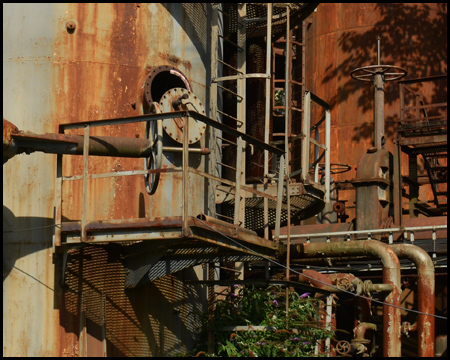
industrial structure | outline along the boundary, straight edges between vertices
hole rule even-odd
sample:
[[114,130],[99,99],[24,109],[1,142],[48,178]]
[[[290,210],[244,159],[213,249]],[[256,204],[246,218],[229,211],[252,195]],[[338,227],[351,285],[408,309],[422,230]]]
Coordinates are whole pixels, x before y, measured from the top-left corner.
[[283,3],[143,4],[16,4],[3,4],[3,356],[169,356],[192,349],[197,339],[200,316],[213,302],[219,286],[280,283],[288,289],[301,288],[324,298],[323,323],[336,331],[336,337],[316,347],[316,353],[331,356],[444,356],[447,342],[447,29],[445,4],[321,4]]

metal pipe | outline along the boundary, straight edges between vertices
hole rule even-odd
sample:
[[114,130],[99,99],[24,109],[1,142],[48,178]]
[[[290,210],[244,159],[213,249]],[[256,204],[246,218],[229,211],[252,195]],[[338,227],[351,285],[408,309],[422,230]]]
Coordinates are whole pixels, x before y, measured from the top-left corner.
[[375,73],[374,78],[374,123],[375,137],[374,135],[375,147],[380,151],[384,146],[385,141],[384,136],[385,132],[384,127],[385,127],[384,120],[384,79],[382,73]]
[[333,284],[329,277],[317,271],[309,269],[301,270],[301,272],[305,276],[299,275],[290,275],[289,280],[309,284],[314,287],[325,290],[331,293],[337,293],[342,291],[337,288]]
[[399,258],[407,258],[414,262],[416,266],[418,274],[418,311],[431,315],[418,314],[417,324],[418,338],[418,357],[434,357],[434,352],[435,318],[433,317],[435,310],[435,276],[434,265],[432,260],[426,251],[416,246],[408,244],[397,244],[389,246]]
[[354,338],[352,341],[352,346],[356,347],[357,354],[361,354],[365,353],[367,350],[366,344],[367,346],[370,342],[370,340],[365,339],[365,334],[367,330],[372,330],[376,332],[377,328],[376,324],[364,322],[362,322],[355,327],[353,331],[354,333]]
[[[347,236],[359,234],[365,234],[388,233],[400,232],[402,231],[407,233],[409,231],[422,231],[440,229],[447,229],[447,225],[431,225],[427,226],[403,227],[389,228],[383,229],[361,230],[343,231],[318,233],[318,232],[313,233],[301,234],[290,234],[291,239],[306,238],[329,237],[343,236]],[[280,235],[280,239],[285,240],[287,237],[287,235]]]
[[392,249],[387,245],[378,241],[372,240],[325,243],[305,243],[292,246],[291,252],[291,256],[299,258],[311,257],[314,258],[327,256],[331,257],[348,256],[376,256],[381,260],[383,269],[383,283],[392,285],[392,292],[389,293],[384,300],[383,311],[383,325],[384,329],[383,334],[383,356],[390,357],[401,357],[401,345],[400,328],[401,324],[400,301],[400,267],[398,258]]
[[[17,151],[12,155],[23,153],[31,153],[37,151],[41,151],[45,153],[77,155],[83,155],[84,135],[58,134],[36,134],[28,132],[21,132],[12,136],[12,144]],[[125,137],[89,136],[89,154],[97,156],[114,156],[138,158],[139,157],[147,157],[151,152],[151,140]]]

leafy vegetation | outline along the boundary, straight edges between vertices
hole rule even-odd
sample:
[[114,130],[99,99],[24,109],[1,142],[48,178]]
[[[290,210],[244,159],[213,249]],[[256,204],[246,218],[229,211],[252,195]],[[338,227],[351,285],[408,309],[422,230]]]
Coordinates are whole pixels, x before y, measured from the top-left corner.
[[[315,298],[309,297],[309,292],[301,295],[293,291],[289,291],[289,308],[286,315],[286,291],[277,286],[262,289],[253,287],[249,288],[239,288],[235,285],[235,292],[231,292],[222,300],[216,302],[212,320],[205,313],[204,324],[201,330],[203,341],[194,352],[184,355],[240,357],[244,356],[271,357],[286,357],[313,356],[316,343],[324,339],[333,337],[334,333],[325,329],[323,322],[318,321],[318,308],[321,301]],[[207,340],[208,332],[214,332],[215,354],[207,354]],[[226,326],[248,326],[248,330],[240,331],[223,331]],[[258,330],[253,328],[258,326]]]

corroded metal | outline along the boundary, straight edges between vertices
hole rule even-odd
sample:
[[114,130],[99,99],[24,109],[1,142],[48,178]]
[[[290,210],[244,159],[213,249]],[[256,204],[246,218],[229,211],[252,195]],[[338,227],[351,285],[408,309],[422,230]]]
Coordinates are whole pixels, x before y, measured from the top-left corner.
[[388,219],[391,200],[390,192],[391,182],[391,155],[387,150],[370,147],[367,151],[361,158],[358,163],[356,177],[351,181],[356,188],[356,199],[357,203],[356,220],[356,230],[377,229],[383,228],[384,222]]
[[432,260],[426,251],[416,246],[408,244],[395,244],[390,246],[399,258],[407,258],[413,261],[416,266],[418,275],[418,311],[422,313],[417,314],[418,348],[418,357],[434,357],[435,329],[435,318],[432,316],[435,312],[435,276],[434,265]]
[[[58,133],[58,124],[102,119],[130,117],[143,114],[144,82],[149,72],[157,66],[166,65],[176,68],[193,84],[192,89],[202,102],[206,101],[207,70],[203,59],[206,55],[206,32],[198,32],[207,25],[208,5],[192,4],[197,19],[187,32],[182,24],[191,24],[194,13],[188,12],[182,4],[23,4],[4,5],[4,89],[8,88],[8,96],[4,95],[3,115],[14,122],[17,127],[37,134]],[[53,253],[53,225],[55,189],[56,155],[36,153],[31,156],[18,156],[4,165],[4,230],[11,231],[48,226],[42,229],[24,232],[13,232],[4,236],[4,267],[11,274],[4,279],[4,324],[8,324],[9,330],[4,336],[4,356],[48,356],[94,354],[89,348],[80,349],[78,339],[80,314],[76,292],[91,289],[108,288],[106,319],[111,315],[105,336],[121,340],[113,345],[108,341],[107,355],[163,356],[177,349],[183,351],[192,340],[187,314],[191,305],[183,285],[176,280],[181,306],[175,309],[170,305],[175,296],[161,281],[154,288],[159,294],[143,298],[139,296],[128,302],[121,286],[124,270],[118,271],[98,258],[86,263],[86,268],[70,267],[77,270],[71,281],[79,279],[83,287],[71,286],[72,293],[65,292],[54,279],[60,276],[62,262]],[[171,190],[179,174],[162,176],[162,195],[152,198],[147,195],[142,175],[89,180],[88,201],[90,208],[86,221],[154,217],[158,211],[169,213],[168,209],[179,209],[179,195]],[[80,220],[83,183],[79,181],[63,181],[58,196],[65,201],[59,217],[66,221]],[[89,173],[105,173],[142,170],[142,159],[92,156],[89,160]],[[145,123],[90,127],[90,135],[96,137],[121,137],[144,140]],[[80,156],[63,156],[61,177],[82,174],[83,161]],[[190,193],[205,195],[204,180],[199,183],[192,179]],[[87,312],[87,333],[91,333],[89,314],[101,314],[100,307]],[[111,276],[108,280],[96,278],[95,273],[103,269]],[[162,314],[146,312],[146,308],[165,310],[166,318]],[[68,130],[65,135],[83,136],[78,130]],[[209,211],[203,201],[196,214]],[[149,344],[144,332],[156,334]],[[191,270],[191,276],[201,275],[201,270]],[[177,158],[172,152],[165,152],[169,157]],[[205,158],[200,153],[191,157]],[[86,305],[92,300],[86,295]],[[167,326],[159,328],[158,321]],[[136,325],[145,322],[144,328]],[[204,142],[199,148],[209,146]]]
[[[58,154],[79,155],[83,155],[83,149],[84,135],[56,134],[36,134],[28,132],[21,132],[12,136],[14,145],[17,150],[17,155],[24,152],[28,154],[32,152],[39,151],[46,153]],[[147,157],[150,153],[153,143],[149,140],[132,138],[97,136],[89,136],[89,155],[98,156],[108,156],[137,158],[142,157]]]
[[381,260],[383,267],[383,283],[392,285],[392,291],[384,298],[385,305],[383,305],[383,356],[401,356],[400,328],[401,324],[400,311],[400,295],[401,291],[400,282],[400,272],[399,261],[393,250],[389,248],[386,244],[373,240],[366,240],[364,241],[338,242],[328,243],[305,243],[292,246],[291,252],[292,258],[302,258],[306,257],[310,258],[342,256],[376,256]]

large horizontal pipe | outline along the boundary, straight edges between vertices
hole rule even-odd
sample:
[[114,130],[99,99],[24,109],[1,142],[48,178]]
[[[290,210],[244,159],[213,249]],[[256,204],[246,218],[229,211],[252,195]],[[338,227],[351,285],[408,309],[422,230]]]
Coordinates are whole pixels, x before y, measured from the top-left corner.
[[[76,155],[82,155],[83,151],[84,135],[79,135],[46,133],[48,134],[37,134],[29,132],[20,131],[17,127],[5,119],[3,119],[3,155],[4,161],[20,153],[30,153],[38,151],[46,153]],[[150,155],[152,148],[152,142],[147,139],[143,139],[126,137],[90,136],[89,141],[89,155],[98,156],[111,156],[135,158],[146,157]],[[204,155],[210,154],[210,150],[206,148],[190,148],[188,152]],[[171,147],[163,147],[163,152],[182,152],[183,148]]]
[[[21,132],[12,136],[12,141],[11,146],[14,150],[14,154],[27,153],[38,151],[46,153],[58,154],[83,155],[83,148],[84,136],[80,135],[62,134],[37,134],[26,132]],[[151,152],[151,141],[144,139],[123,137],[89,136],[89,155],[100,156],[114,156],[138,158],[141,157],[148,157]]]
[[291,258],[309,258],[351,256],[375,256],[381,260],[383,269],[383,283],[392,285],[392,291],[385,297],[383,308],[383,356],[388,357],[401,357],[401,335],[400,330],[401,324],[400,301],[400,268],[398,258],[392,249],[387,245],[378,241],[372,240],[366,240],[362,241],[356,241],[321,243],[304,243],[291,246]]
[[395,244],[390,246],[399,258],[409,258],[416,266],[418,274],[418,311],[425,314],[418,314],[417,326],[418,336],[418,357],[434,357],[434,350],[435,320],[434,316],[435,308],[435,276],[434,265],[432,260],[426,251],[416,246],[409,244]]

